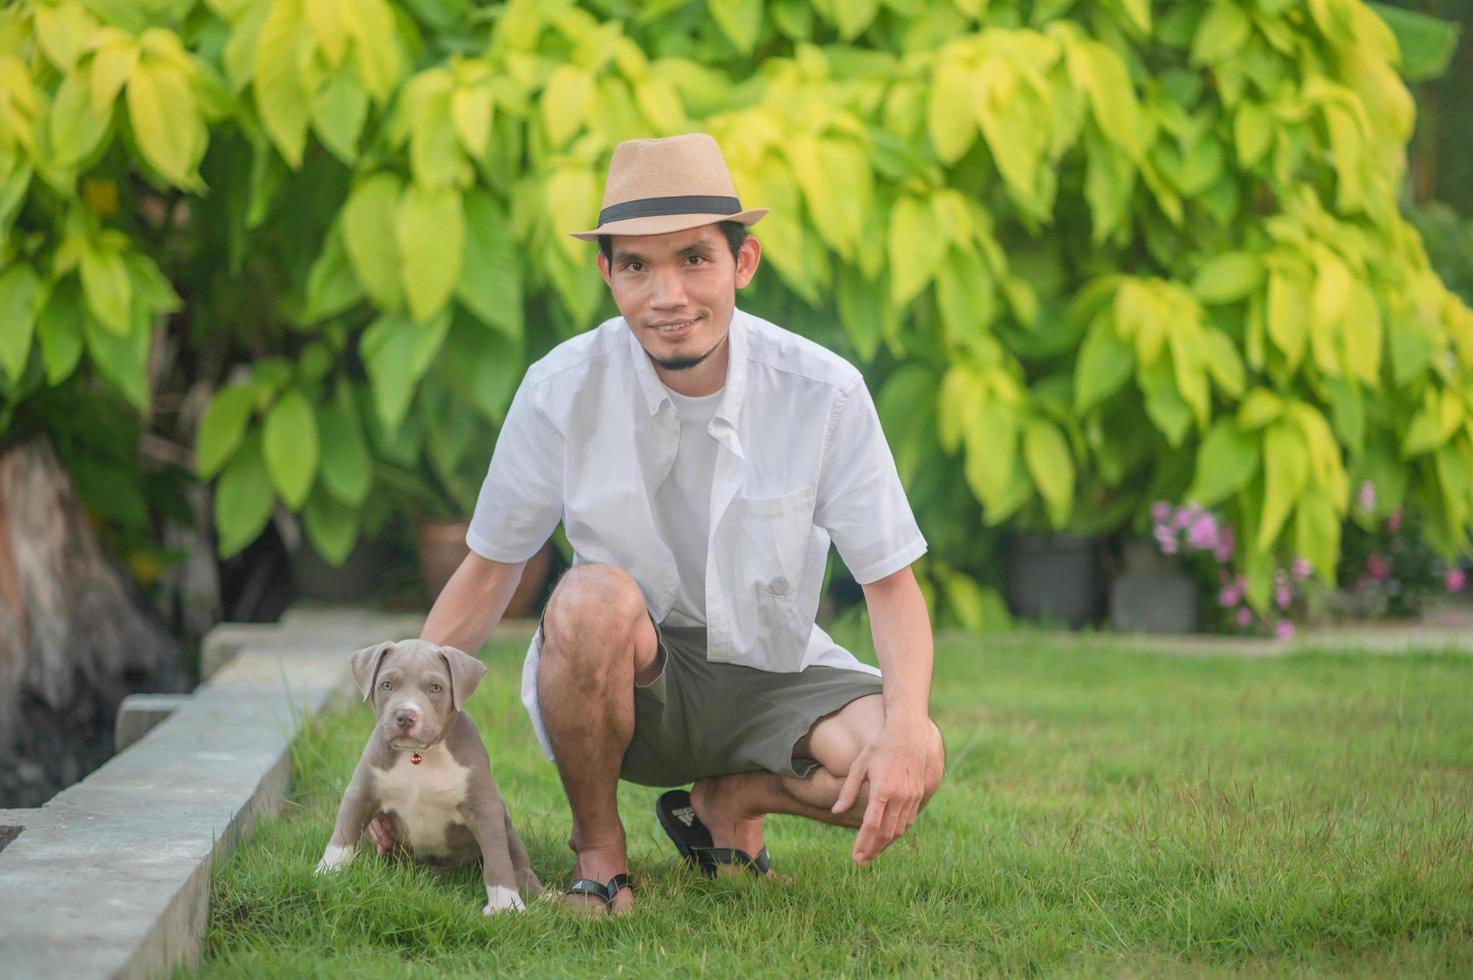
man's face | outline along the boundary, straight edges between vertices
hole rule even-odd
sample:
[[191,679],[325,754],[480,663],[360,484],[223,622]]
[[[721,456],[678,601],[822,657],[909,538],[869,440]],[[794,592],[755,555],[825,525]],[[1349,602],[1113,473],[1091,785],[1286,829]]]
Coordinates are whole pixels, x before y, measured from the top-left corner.
[[734,306],[735,290],[750,282],[760,258],[760,244],[749,235],[735,258],[718,226],[714,224],[658,235],[612,237],[612,263],[600,253],[597,261],[618,308],[653,361],[665,371],[687,370],[701,363],[724,342]]

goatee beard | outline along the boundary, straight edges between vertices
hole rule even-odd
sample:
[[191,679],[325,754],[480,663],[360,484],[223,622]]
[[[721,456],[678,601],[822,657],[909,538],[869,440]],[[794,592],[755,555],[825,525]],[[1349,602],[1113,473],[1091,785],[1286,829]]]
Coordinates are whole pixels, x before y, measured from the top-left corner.
[[647,353],[653,363],[665,370],[675,372],[692,369],[701,363],[717,350],[726,339],[725,335],[705,352],[697,355],[687,355],[668,358],[661,358]]

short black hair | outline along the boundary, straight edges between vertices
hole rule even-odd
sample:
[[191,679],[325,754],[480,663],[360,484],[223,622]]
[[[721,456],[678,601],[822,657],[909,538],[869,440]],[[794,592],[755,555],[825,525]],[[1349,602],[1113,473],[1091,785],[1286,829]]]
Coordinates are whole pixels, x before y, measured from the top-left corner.
[[[735,262],[737,258],[741,247],[749,234],[745,225],[739,222],[727,220],[716,223],[718,227],[726,239]],[[607,261],[612,265],[612,235],[598,235],[599,249]]]

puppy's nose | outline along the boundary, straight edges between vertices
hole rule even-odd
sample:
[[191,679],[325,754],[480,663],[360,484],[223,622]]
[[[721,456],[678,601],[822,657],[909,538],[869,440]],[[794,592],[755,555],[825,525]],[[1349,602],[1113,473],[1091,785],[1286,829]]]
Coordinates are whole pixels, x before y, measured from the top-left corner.
[[406,709],[401,709],[395,712],[395,720],[398,727],[406,731],[413,726],[417,718],[416,712]]

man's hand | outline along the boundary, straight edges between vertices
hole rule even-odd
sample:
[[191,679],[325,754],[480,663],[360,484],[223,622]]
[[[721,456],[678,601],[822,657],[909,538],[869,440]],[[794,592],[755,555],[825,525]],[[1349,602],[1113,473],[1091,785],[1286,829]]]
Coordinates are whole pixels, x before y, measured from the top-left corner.
[[863,867],[912,826],[923,799],[928,759],[939,750],[939,731],[924,717],[919,724],[887,723],[855,759],[831,811],[842,814],[852,806],[864,781],[869,783],[868,803],[862,825],[857,835],[851,858]]

